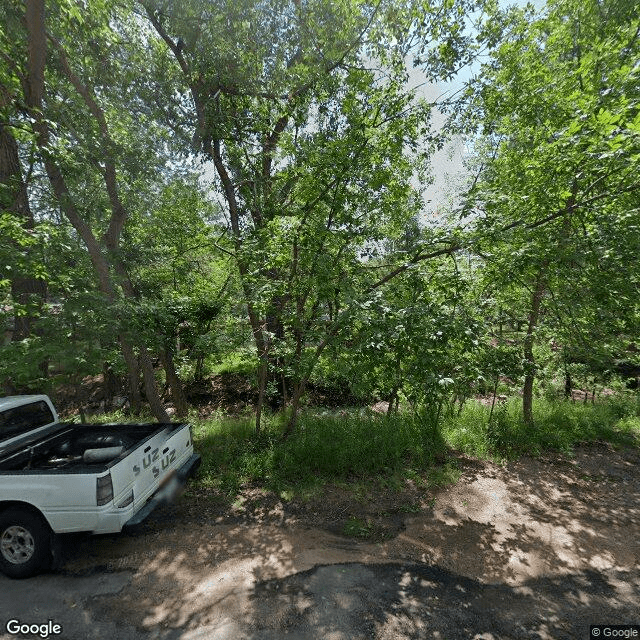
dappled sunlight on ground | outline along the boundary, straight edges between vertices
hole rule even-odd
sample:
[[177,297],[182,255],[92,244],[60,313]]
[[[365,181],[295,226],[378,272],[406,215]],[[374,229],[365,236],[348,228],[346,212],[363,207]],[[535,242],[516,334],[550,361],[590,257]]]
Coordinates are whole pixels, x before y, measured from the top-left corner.
[[199,638],[275,639],[291,630],[293,638],[512,638],[573,638],[606,615],[631,623],[640,595],[640,477],[637,451],[614,452],[602,445],[578,451],[574,458],[526,459],[505,466],[465,459],[462,478],[453,486],[426,492],[421,511],[403,514],[405,529],[392,539],[376,542],[359,542],[307,524],[298,514],[288,513],[286,502],[232,518],[221,508],[197,502],[187,509],[176,506],[159,513],[141,528],[128,534],[81,539],[68,553],[60,574],[81,577],[102,572],[130,571],[131,579],[118,592],[92,597],[85,604],[88,620],[114,620],[124,629],[135,629],[136,636],[172,640],[195,640]]
[[621,569],[638,566],[640,539],[640,483],[636,469],[638,453],[614,454],[604,446],[578,451],[574,459],[550,461],[527,459],[503,467],[487,463],[467,469],[457,484],[441,491],[437,497],[431,518],[420,515],[406,518],[406,530],[389,547],[404,542],[416,546],[422,561],[435,563],[487,582],[501,581],[516,584],[533,577],[587,570]]

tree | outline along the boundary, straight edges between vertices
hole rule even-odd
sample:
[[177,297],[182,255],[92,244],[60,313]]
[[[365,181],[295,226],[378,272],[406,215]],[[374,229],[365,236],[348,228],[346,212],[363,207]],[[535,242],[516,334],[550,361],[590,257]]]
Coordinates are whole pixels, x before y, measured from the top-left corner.
[[142,1],[147,17],[172,54],[181,72],[181,84],[171,92],[190,95],[193,146],[213,164],[225,201],[228,227],[259,361],[259,395],[256,416],[258,430],[264,400],[270,396],[276,406],[290,402],[292,408],[288,431],[294,428],[299,403],[310,374],[321,353],[349,322],[350,315],[369,294],[422,260],[450,252],[455,240],[432,238],[409,255],[388,256],[386,274],[367,269],[366,261],[380,254],[382,239],[400,234],[422,205],[411,184],[412,177],[423,172],[429,149],[420,143],[433,136],[428,123],[432,106],[420,100],[406,88],[405,56],[416,43],[433,38],[448,39],[438,61],[446,75],[458,59],[465,10],[471,4],[443,2],[436,9],[427,5],[375,2],[265,4],[251,0],[213,5],[201,2],[157,3]]
[[[615,275],[609,270],[598,272],[598,262],[612,255],[628,256],[628,247],[637,246],[638,208],[629,208],[633,199],[637,202],[639,154],[638,65],[640,23],[629,4],[618,0],[581,2],[562,0],[549,3],[547,15],[533,21],[524,13],[515,14],[512,29],[483,71],[468,117],[479,126],[489,141],[490,153],[484,153],[482,174],[471,191],[471,204],[481,213],[476,228],[483,239],[476,245],[502,283],[516,278],[528,292],[527,330],[522,343],[525,372],[522,407],[526,423],[533,425],[532,400],[536,366],[533,348],[540,323],[553,304],[568,327],[567,302],[556,304],[559,296],[570,301],[568,282],[577,283],[577,290],[602,291],[605,277],[614,277],[616,286],[630,294],[629,283],[638,283],[632,264],[622,264]],[[602,301],[580,299],[578,315],[585,315],[591,303],[596,310]],[[604,227],[622,230],[610,236],[601,233]]]
[[[97,285],[117,314],[121,298],[133,302],[140,300],[123,245],[123,231],[137,207],[148,206],[138,194],[143,190],[153,197],[151,186],[165,176],[163,151],[168,142],[153,110],[139,98],[145,92],[144,77],[140,71],[151,55],[139,24],[134,21],[126,4],[94,3],[88,12],[80,13],[74,3],[62,1],[48,7],[47,16],[42,2],[28,2],[26,12],[16,4],[7,8],[22,39],[4,42],[3,60],[7,63],[6,74],[20,90],[13,101],[23,116],[22,125],[33,133],[32,138],[58,204],[86,247],[95,271]],[[154,413],[161,420],[167,419],[156,388],[151,355],[141,338],[122,326],[119,341],[129,374],[129,395],[134,408],[139,407],[139,362],[142,369],[146,395]],[[172,368],[170,355],[164,351],[162,358],[168,368]],[[167,374],[173,385],[179,384],[176,376]],[[174,389],[174,396],[180,396],[180,389]]]

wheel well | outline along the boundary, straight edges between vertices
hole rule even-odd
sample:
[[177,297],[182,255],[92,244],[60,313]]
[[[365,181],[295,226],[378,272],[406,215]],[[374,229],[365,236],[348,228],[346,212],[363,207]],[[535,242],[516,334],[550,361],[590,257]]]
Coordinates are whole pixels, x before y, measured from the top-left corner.
[[9,509],[15,508],[23,510],[37,516],[50,530],[51,528],[47,520],[39,509],[31,504],[25,502],[17,501],[4,501],[0,503],[0,514],[1,514]]

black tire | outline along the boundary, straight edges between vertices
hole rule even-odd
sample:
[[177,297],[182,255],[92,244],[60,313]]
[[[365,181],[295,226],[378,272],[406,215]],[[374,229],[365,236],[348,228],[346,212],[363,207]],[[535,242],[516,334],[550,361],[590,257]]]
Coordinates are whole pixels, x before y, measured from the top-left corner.
[[44,571],[51,565],[51,531],[46,522],[38,515],[28,510],[14,507],[0,513],[0,571],[11,578],[27,578]]

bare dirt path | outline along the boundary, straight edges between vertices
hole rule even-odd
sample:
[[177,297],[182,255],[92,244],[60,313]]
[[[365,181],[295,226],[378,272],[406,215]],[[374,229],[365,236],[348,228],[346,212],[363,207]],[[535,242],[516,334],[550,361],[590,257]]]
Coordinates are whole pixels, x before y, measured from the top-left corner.
[[[322,638],[333,640],[364,638],[485,638],[589,638],[589,624],[640,624],[640,451],[615,451],[603,444],[578,449],[573,457],[526,458],[505,467],[458,457],[463,474],[455,485],[429,492],[409,485],[403,493],[351,497],[336,487],[304,503],[280,503],[277,497],[260,491],[248,492],[246,505],[230,511],[197,496],[159,512],[135,532],[114,536],[68,539],[62,566],[52,574],[17,583],[0,577],[0,635],[9,616],[36,622],[52,619],[62,624],[66,640],[156,638],[160,640]],[[370,524],[368,540],[360,541],[335,534],[348,517]]]

